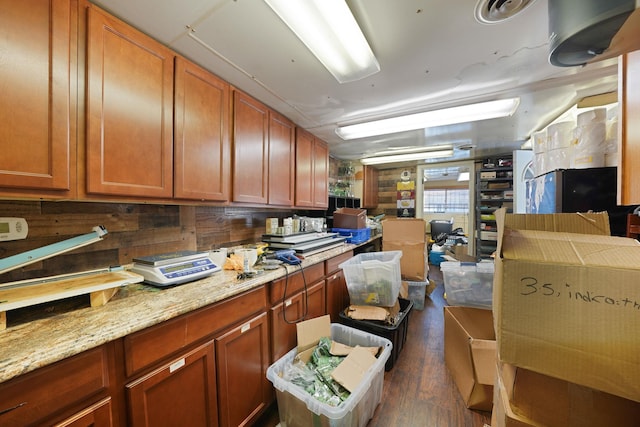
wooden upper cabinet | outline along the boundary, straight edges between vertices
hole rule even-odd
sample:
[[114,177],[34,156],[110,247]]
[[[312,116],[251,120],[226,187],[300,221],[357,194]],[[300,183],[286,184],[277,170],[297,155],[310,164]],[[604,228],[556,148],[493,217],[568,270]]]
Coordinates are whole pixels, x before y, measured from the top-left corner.
[[365,165],[363,168],[363,189],[362,208],[377,208],[379,202],[378,199],[378,179],[379,173],[377,169],[373,167]]
[[296,133],[295,200],[295,206],[300,207],[325,208],[328,206],[328,173],[329,165],[328,148],[326,144],[305,130],[298,128]]
[[294,202],[295,146],[295,124],[285,117],[271,110],[269,124],[269,174],[268,205],[293,206]]
[[95,194],[164,198],[173,196],[173,91],[174,55],[171,50],[93,5],[89,5],[87,29],[87,91],[86,192]]
[[298,207],[313,207],[313,189],[314,185],[313,164],[314,137],[308,132],[297,127],[296,132],[296,152],[295,175],[295,205]]
[[20,189],[35,190],[34,195],[44,194],[48,197],[68,197],[73,194],[75,175],[75,166],[77,77],[75,72],[77,44],[77,11],[68,0],[30,0],[20,1],[0,0],[0,115],[2,123],[0,127],[0,192],[20,194]]
[[313,158],[314,170],[314,188],[313,192],[314,196],[313,207],[318,208],[328,208],[328,184],[329,162],[329,153],[327,144],[320,140],[314,139],[314,146]]
[[239,91],[234,90],[233,158],[232,183],[233,190],[232,201],[237,202],[264,204],[268,203],[268,180],[269,176],[268,155],[268,145],[269,111],[267,107],[258,101]]
[[174,135],[174,196],[178,198],[227,202],[230,194],[230,141],[229,137],[230,103],[230,88],[228,84],[207,71],[181,57],[176,57],[175,82]]
[[633,205],[640,204],[640,181],[637,177],[637,171],[640,166],[640,50],[629,53],[620,56],[619,94],[620,112],[621,116],[619,138],[620,142],[618,176],[618,202],[622,205]]

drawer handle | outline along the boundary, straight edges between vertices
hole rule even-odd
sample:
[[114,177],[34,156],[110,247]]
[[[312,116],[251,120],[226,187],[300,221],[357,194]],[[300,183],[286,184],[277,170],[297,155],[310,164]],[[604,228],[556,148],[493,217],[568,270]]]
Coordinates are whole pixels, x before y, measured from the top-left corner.
[[23,406],[27,404],[27,402],[23,402],[14,406],[0,411],[0,415],[10,412]]
[[169,372],[172,373],[178,369],[179,369],[184,366],[186,362],[184,358],[181,359],[173,363],[169,366]]

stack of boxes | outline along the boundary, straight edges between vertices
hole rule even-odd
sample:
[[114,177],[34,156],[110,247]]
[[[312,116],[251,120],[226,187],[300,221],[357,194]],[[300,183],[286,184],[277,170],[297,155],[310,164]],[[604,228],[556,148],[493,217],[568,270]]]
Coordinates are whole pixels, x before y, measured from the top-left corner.
[[428,273],[427,250],[425,228],[425,223],[424,219],[408,218],[389,218],[382,221],[382,246],[384,251],[401,251],[400,267],[403,286],[406,290],[409,298],[413,304],[413,309],[423,310],[426,294],[426,289],[428,285]]
[[493,427],[512,426],[636,426],[640,415],[640,246],[636,240],[610,236],[607,214],[507,215],[503,209],[496,213],[500,235],[495,270],[493,309],[498,359],[493,404]]

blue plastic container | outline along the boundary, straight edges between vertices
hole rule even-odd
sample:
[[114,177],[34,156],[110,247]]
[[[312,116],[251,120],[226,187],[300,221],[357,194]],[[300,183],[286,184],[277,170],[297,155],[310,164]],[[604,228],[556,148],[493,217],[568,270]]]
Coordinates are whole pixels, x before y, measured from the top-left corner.
[[353,229],[333,228],[332,231],[340,234],[338,235],[347,237],[346,242],[348,243],[357,244],[365,242],[370,239],[371,229],[367,227],[362,229]]

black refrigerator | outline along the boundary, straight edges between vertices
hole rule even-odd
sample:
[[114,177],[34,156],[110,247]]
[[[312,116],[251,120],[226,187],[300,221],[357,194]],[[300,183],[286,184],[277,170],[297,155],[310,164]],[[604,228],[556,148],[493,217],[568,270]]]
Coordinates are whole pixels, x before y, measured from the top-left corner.
[[599,168],[556,170],[539,176],[528,181],[526,187],[527,197],[526,207],[528,213],[553,213],[594,211],[595,212],[607,211],[617,206],[617,167],[601,167]]

